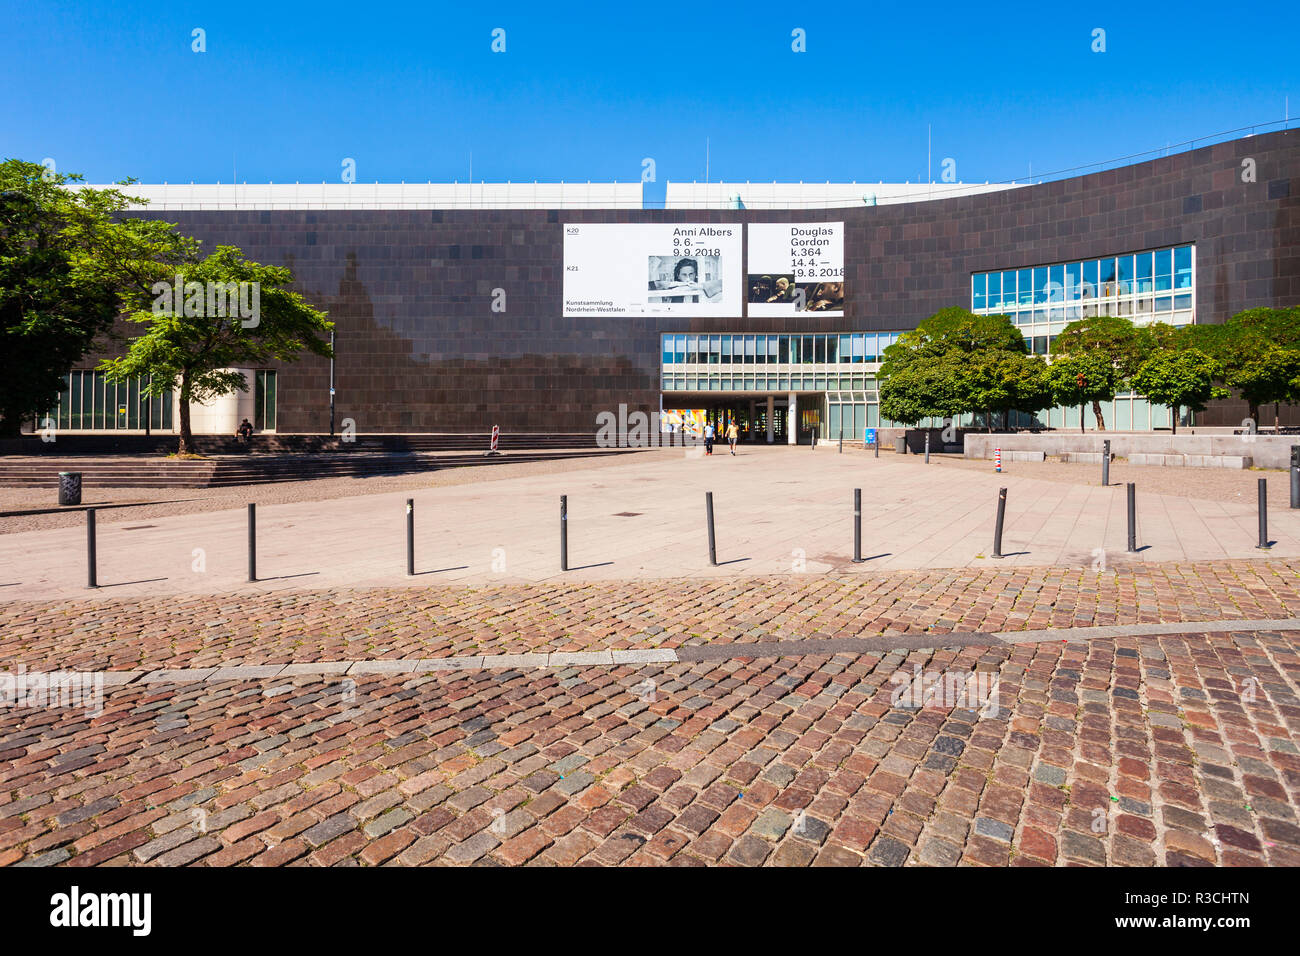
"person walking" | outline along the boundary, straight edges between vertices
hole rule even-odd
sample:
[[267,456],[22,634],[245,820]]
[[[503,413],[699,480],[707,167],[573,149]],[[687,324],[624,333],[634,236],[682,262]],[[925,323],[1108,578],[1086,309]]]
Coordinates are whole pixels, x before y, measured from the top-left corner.
[[715,434],[712,423],[706,423],[704,434],[705,440],[705,452],[706,456],[711,456]]
[[736,446],[738,438],[738,429],[734,419],[729,425],[726,431],[726,436],[729,442],[731,455],[735,457],[736,451]]

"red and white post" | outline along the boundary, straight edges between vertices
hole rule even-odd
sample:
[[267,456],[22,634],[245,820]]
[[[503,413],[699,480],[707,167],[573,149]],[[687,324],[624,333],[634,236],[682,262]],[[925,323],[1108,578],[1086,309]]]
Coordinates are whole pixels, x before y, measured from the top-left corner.
[[1002,467],[1001,450],[999,446],[998,448],[995,448],[995,473],[1002,473]]

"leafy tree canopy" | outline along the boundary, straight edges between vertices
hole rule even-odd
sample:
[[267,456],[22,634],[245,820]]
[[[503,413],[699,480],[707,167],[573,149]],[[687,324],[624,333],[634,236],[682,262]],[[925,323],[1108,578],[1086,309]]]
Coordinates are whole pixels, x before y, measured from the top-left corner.
[[180,396],[181,454],[192,449],[189,402],[205,403],[238,390],[247,391],[247,384],[237,367],[296,361],[303,351],[327,357],[331,354],[328,336],[334,324],[289,287],[294,280],[290,269],[248,261],[237,247],[222,245],[205,258],[182,266],[180,292],[165,281],[151,290],[155,297],[149,310],[139,309],[129,316],[130,321],[148,326],[142,335],[133,339],[126,355],[100,364],[112,380],[152,376],[146,394],[157,395],[172,389]]
[[81,176],[54,173],[39,164],[10,159],[0,163],[0,434],[16,436],[22,423],[54,405],[67,373],[100,337],[108,334],[121,309],[147,289],[157,270],[164,271],[183,256],[185,244],[165,222],[115,218],[133,199],[116,189],[95,190],[78,186]]

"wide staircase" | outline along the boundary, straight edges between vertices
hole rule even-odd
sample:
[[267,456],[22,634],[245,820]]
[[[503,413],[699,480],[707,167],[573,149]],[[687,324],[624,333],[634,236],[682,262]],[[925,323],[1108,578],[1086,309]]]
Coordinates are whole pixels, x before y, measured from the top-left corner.
[[[141,436],[69,436],[47,445],[38,439],[4,443],[0,457],[0,486],[57,488],[59,472],[80,472],[84,487],[212,487],[344,477],[359,478],[415,473],[454,467],[480,466],[630,453],[628,449],[599,449],[592,434],[501,437],[499,455],[486,455],[488,440],[482,435],[371,435],[347,442],[326,436],[257,435],[246,445],[232,438],[204,436],[195,439],[196,452],[206,457],[186,460],[163,457],[176,449],[176,436],[157,438]],[[21,452],[8,450],[17,444]]]

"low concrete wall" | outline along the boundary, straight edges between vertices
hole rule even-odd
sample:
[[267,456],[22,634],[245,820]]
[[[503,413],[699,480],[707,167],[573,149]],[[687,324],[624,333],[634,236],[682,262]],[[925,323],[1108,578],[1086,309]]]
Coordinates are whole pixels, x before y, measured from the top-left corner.
[[[1069,454],[1074,461],[1077,454],[1101,454],[1103,441],[1110,440],[1112,456],[1127,458],[1137,455],[1195,456],[1226,458],[1250,458],[1255,467],[1285,469],[1290,467],[1291,446],[1300,444],[1297,436],[1173,434],[1169,433],[1095,432],[1084,434],[1058,432],[1036,433],[984,433],[968,432],[965,436],[965,458],[992,459],[995,448],[1001,447],[1005,459],[1009,452],[1041,452],[1052,458]],[[1196,466],[1194,457],[1183,464]]]

